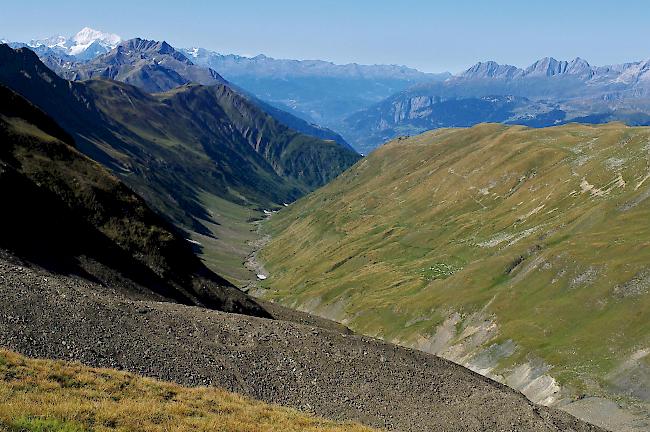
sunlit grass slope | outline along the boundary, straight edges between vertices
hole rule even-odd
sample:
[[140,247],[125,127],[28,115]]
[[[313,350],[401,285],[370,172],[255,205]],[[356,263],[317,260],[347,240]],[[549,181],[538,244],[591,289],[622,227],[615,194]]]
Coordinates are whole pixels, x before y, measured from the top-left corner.
[[535,358],[550,365],[549,373],[561,384],[594,394],[607,387],[643,397],[644,379],[629,379],[634,371],[647,371],[650,366],[650,209],[650,129],[611,124],[602,126],[569,125],[555,128],[533,129],[488,124],[466,129],[440,130],[386,144],[332,182],[274,216],[265,228],[274,238],[260,255],[271,275],[266,284],[268,297],[344,321],[355,330],[437,352],[460,343],[462,353],[447,350],[445,355],[465,364],[471,356],[492,347],[499,348],[497,371],[505,371]]
[[113,431],[261,431],[300,431],[363,432],[371,429],[352,424],[338,424],[292,410],[259,402],[214,388],[189,388],[108,369],[97,369],[66,362],[29,359],[8,351],[0,350],[0,429],[13,432],[46,431],[50,432]]

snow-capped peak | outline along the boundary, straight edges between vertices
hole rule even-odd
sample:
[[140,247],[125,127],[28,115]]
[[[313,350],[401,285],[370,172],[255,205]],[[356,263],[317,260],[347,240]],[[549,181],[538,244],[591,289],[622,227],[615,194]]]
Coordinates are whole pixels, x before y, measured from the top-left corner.
[[70,38],[58,35],[43,39],[31,40],[27,45],[33,48],[46,47],[60,54],[75,56],[80,60],[87,60],[99,54],[109,51],[117,46],[121,41],[121,37],[115,34],[102,32],[88,27],[85,27]]
[[88,27],[85,27],[76,34],[70,39],[76,45],[89,45],[95,41],[99,41],[108,46],[114,47],[121,42],[120,36],[114,34],[102,32]]
[[31,40],[27,45],[31,47],[35,47],[44,46],[49,48],[53,48],[58,47],[65,48],[68,40],[66,37],[58,35],[59,36],[53,36],[45,39],[35,40]]
[[121,41],[121,37],[115,34],[106,33],[87,27],[85,27],[71,38],[68,45],[70,55],[79,55],[88,49],[93,43],[97,43],[107,50],[114,49]]

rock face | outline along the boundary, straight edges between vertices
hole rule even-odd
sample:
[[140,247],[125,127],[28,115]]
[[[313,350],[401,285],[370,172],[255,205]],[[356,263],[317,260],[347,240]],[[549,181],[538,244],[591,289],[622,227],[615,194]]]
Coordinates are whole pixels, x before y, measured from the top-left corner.
[[493,61],[486,62],[479,62],[461,74],[462,78],[471,79],[497,78],[504,79],[510,79],[521,74],[521,70],[514,66],[508,65],[501,65]]

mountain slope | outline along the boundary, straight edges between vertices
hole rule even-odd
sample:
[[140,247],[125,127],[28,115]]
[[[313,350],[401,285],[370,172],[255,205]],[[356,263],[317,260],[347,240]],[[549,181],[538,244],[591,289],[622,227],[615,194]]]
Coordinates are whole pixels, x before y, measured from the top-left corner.
[[627,419],[617,404],[648,418],[649,406],[650,289],[648,236],[650,159],[650,129],[614,124],[596,127],[572,125],[544,129],[483,125],[468,129],[444,129],[383,146],[330,184],[273,216],[266,228],[273,238],[260,254],[269,275],[260,294],[268,298],[345,323],[354,330],[441,355],[523,391],[529,397],[543,404],[555,404],[591,420],[607,422],[616,429],[643,425]]
[[[619,120],[631,125],[650,125],[650,92],[647,61],[636,62],[622,65],[595,67],[579,57],[570,61],[561,61],[548,57],[539,60],[524,69],[509,65],[501,65],[492,61],[478,63],[465,71],[442,82],[420,83],[346,119],[343,131],[356,141],[362,141],[361,151],[367,152],[388,139],[407,133],[417,133],[434,128],[443,127],[472,126],[481,122],[497,121],[505,123],[535,126],[551,126],[570,122],[601,123]],[[490,108],[478,112],[478,120],[467,114],[462,106],[486,99],[513,98],[520,101],[515,109],[498,119],[493,119],[493,112]]]
[[[212,310],[201,306],[262,316],[269,316],[247,297],[203,267],[176,231],[148,209],[145,203],[99,165],[73,149],[69,135],[50,119],[13,91],[0,86],[0,191],[6,205],[0,217],[0,344],[28,356],[81,361],[87,365],[126,370],[187,385],[214,385],[266,401],[308,410],[332,419],[357,421],[398,430],[475,430],[514,429],[524,431],[598,431],[568,415],[534,405],[516,392],[437,357],[345,333],[330,325],[327,329]],[[23,361],[18,366],[4,358],[0,360],[0,374],[7,372],[11,389],[20,389],[3,408],[20,410],[20,419],[11,418],[12,427],[75,427],[69,423],[28,416],[50,414],[53,406],[65,411],[70,403],[81,403],[93,394],[93,371],[78,376],[55,365],[45,377],[39,372],[24,369],[35,362]],[[102,371],[101,380],[116,384],[122,415],[128,412],[131,393],[145,391],[131,376],[127,385],[112,380],[116,372]],[[191,413],[181,409],[178,393],[172,395],[159,385],[162,404],[176,403],[170,412],[194,419],[200,406],[193,404]],[[147,422],[145,415],[155,409],[155,398],[140,408],[137,421]],[[104,424],[113,428],[123,420],[115,415]],[[77,422],[88,421],[76,404]],[[278,422],[267,409],[265,419],[274,424]],[[92,396],[92,410],[103,402]],[[0,407],[0,419],[5,419],[6,412]]]
[[64,78],[70,80],[83,80],[98,78],[117,80],[137,87],[149,93],[162,92],[190,83],[206,85],[228,85],[280,122],[297,131],[322,139],[333,140],[345,146],[349,146],[341,136],[327,129],[314,125],[259,100],[245,90],[228,83],[216,72],[211,68],[194,64],[181,52],[164,42],[136,38],[123,42],[110,51],[87,62],[73,62],[60,59],[48,52],[41,56],[48,66]]
[[132,86],[112,81],[94,80],[79,83],[64,81],[43,65],[34,54],[27,50],[13,50],[3,45],[0,49],[0,81],[19,92],[54,117],[76,140],[80,150],[110,168],[161,212],[180,225],[202,232],[208,233],[201,221],[210,219],[201,195],[206,193],[248,206],[275,206],[291,201],[336,176],[360,157],[356,153],[331,141],[322,141],[290,130],[224,85],[208,87],[188,85],[163,94],[149,95]]
[[171,301],[263,316],[269,316],[264,310],[228,282],[209,271],[193,253],[189,245],[174,228],[151,211],[140,198],[98,164],[79,153],[73,146],[72,138],[51,119],[20,96],[0,85],[0,188],[5,206],[0,218],[0,247],[57,273],[77,275],[82,278],[106,285],[107,289],[120,291],[131,297]]

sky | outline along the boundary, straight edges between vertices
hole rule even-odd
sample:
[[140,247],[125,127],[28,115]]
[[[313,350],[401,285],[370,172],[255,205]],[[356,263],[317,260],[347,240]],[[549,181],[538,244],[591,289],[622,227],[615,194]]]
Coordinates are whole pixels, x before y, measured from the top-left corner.
[[454,0],[346,0],[249,0],[225,1],[157,0],[64,1],[0,0],[0,26],[0,38],[22,42],[59,34],[70,36],[86,26],[118,34],[125,39],[137,37],[166,41],[177,47],[201,47],[225,53],[248,55],[264,54],[275,58],[322,59],[337,63],[402,64],[429,72],[462,71],[478,61],[492,60],[523,67],[542,57],[551,56],[560,59],[584,58],[595,66],[650,58],[647,29],[650,16],[650,0],[563,0],[530,1],[524,0]]

